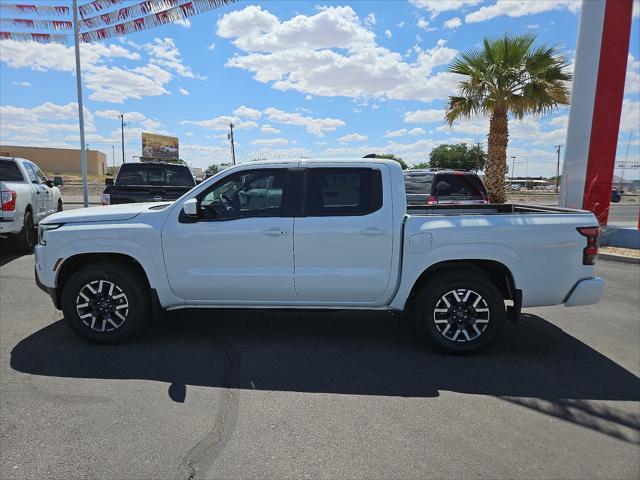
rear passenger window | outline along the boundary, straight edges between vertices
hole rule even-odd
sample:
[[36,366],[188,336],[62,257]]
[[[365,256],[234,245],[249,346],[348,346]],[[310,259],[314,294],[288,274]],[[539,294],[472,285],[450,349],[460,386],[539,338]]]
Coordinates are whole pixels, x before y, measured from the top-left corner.
[[380,209],[382,205],[382,183],[380,171],[366,168],[339,168],[335,169],[313,168],[308,171],[308,177],[306,193],[306,216],[334,216],[365,215]]

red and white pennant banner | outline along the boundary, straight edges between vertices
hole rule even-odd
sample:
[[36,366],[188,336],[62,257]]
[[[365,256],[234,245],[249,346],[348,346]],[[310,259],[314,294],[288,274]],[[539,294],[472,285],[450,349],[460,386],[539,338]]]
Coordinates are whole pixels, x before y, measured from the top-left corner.
[[119,4],[125,3],[132,0],[95,0],[78,7],[78,9],[82,18],[95,14],[110,8]]
[[[170,9],[178,6],[187,0],[147,0],[137,4],[115,10],[111,12],[89,17],[84,19],[81,24],[82,27],[91,29],[103,26],[113,25],[117,23],[125,21]],[[98,2],[106,0],[95,0]]]
[[0,10],[3,15],[13,14],[18,15],[28,15],[51,16],[67,16],[71,14],[71,10],[69,6],[47,6],[31,4],[24,4],[6,3],[2,2],[0,5]]
[[4,18],[0,18],[0,26],[5,27],[12,27],[24,29],[53,30],[59,31],[60,30],[72,30],[74,24],[70,21],[62,20],[42,20],[24,19]]
[[0,40],[13,40],[23,42],[51,43],[66,44],[73,38],[72,35],[58,34],[30,33],[6,32],[0,31]]
[[[183,3],[175,7],[139,18],[90,31],[81,33],[81,40],[86,43],[115,37],[125,35],[129,33],[141,31],[169,23],[185,19],[189,17],[230,3],[230,0],[193,0],[189,1],[179,0]],[[161,2],[174,2],[174,0],[157,0]]]

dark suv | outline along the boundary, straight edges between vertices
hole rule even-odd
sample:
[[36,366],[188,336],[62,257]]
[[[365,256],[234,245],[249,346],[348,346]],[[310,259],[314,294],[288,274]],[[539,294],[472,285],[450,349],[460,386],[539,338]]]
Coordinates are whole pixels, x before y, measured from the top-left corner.
[[445,204],[473,205],[490,203],[485,187],[477,174],[463,171],[447,170],[436,171],[432,170],[406,170],[404,174],[407,204],[414,206]]
[[194,178],[189,168],[185,165],[157,162],[134,162],[122,164],[114,183],[110,178],[105,181],[106,187],[102,196],[102,205],[144,202],[174,201],[196,185]]

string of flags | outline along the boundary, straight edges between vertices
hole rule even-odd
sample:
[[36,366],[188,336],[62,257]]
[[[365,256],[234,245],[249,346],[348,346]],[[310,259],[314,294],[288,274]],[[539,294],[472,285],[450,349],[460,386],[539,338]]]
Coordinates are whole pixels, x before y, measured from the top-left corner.
[[[84,18],[80,21],[80,41],[87,43],[111,38],[145,30],[184,19],[219,7],[231,3],[237,0],[147,0],[106,13],[89,16],[129,0],[94,0],[79,7],[79,11]],[[0,23],[0,40],[32,41],[43,43],[72,43],[73,34],[60,34],[44,32],[4,31],[4,29],[17,28],[21,30],[52,30],[57,31],[73,29],[73,22],[66,20],[57,20],[9,18],[1,18]],[[61,16],[71,14],[69,7],[45,7],[37,5],[13,4],[1,3],[0,7],[3,13],[10,12],[17,14],[34,14],[38,16],[53,15]]]

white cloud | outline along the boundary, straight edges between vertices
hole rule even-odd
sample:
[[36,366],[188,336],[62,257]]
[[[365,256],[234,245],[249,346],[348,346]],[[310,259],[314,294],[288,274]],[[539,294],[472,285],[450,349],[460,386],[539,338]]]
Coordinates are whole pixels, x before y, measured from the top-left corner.
[[385,36],[388,38],[392,38],[392,32],[388,29],[386,29],[385,32]]
[[400,21],[397,25],[399,28],[403,28],[405,24],[405,22],[404,21]]
[[429,123],[440,122],[444,121],[444,117],[445,113],[444,110],[436,109],[430,109],[426,110],[421,110],[406,112],[404,116],[404,123]]
[[235,116],[244,118],[248,118],[252,120],[258,120],[262,115],[260,111],[244,106],[240,106],[233,112]]
[[12,83],[15,85],[22,87],[31,87],[32,85],[31,83],[24,81],[13,81]]
[[374,13],[369,13],[365,19],[365,21],[364,22],[366,26],[370,28],[374,26],[375,25],[377,21],[376,17]]
[[232,122],[236,130],[257,128],[256,122],[252,121],[247,121],[241,120],[236,117],[228,116],[219,116],[214,118],[206,120],[184,120],[180,122],[180,124],[187,125],[195,125],[207,129],[217,131],[228,131]]
[[[140,60],[140,54],[129,50],[120,45],[95,43],[96,44],[82,44],[81,49],[84,81],[91,100],[121,103],[130,98],[139,99],[145,96],[156,96],[170,93],[164,86],[173,78],[172,74],[156,65],[151,63],[136,68],[120,67],[105,65],[106,60],[113,59]],[[4,62],[11,68],[28,68],[43,72],[51,70],[69,72],[75,72],[75,65],[73,48],[57,44],[44,44],[6,40],[1,40],[0,47],[2,54],[0,61]]]
[[265,147],[259,150],[247,153],[246,157],[249,159],[270,159],[303,158],[309,158],[312,156],[312,152],[307,149],[302,147],[280,148]]
[[273,108],[269,108],[264,111],[270,122],[276,123],[299,126],[305,127],[306,131],[312,134],[322,137],[327,132],[335,131],[338,128],[346,125],[344,121],[333,118],[315,118],[308,116],[304,116],[298,113],[287,112]]
[[257,139],[252,141],[251,143],[255,145],[279,146],[284,146],[289,144],[289,140],[282,138],[275,138],[271,139]]
[[271,84],[274,89],[285,91],[294,90],[307,95],[361,97],[380,97],[428,101],[445,98],[455,91],[456,76],[447,72],[433,73],[435,68],[448,64],[458,52],[442,43],[428,50],[418,49],[415,63],[403,62],[402,55],[376,44],[374,33],[366,29],[351,7],[328,7],[311,16],[298,15],[282,23],[276,16],[258,6],[251,6],[227,14],[218,21],[218,34],[224,38],[230,38],[243,52],[229,59],[226,65],[250,71],[258,82]]
[[195,135],[191,132],[186,132],[185,135],[187,137],[192,137]]
[[[60,140],[60,133],[74,133],[73,140],[79,141],[78,110],[76,103],[58,104],[47,102],[32,108],[15,107],[8,105],[0,105],[0,143],[24,143],[32,145],[65,146],[66,142]],[[85,106],[84,110],[85,126],[86,133],[91,134],[96,130],[92,113]]]
[[462,20],[458,17],[454,17],[444,22],[444,27],[448,29],[456,29],[462,25]]
[[636,59],[630,52],[628,58],[627,69],[625,83],[624,94],[635,94],[640,93],[640,59]]
[[393,138],[405,136],[418,136],[425,135],[424,129],[420,128],[414,128],[410,130],[406,129],[401,129],[393,131],[386,131],[384,135],[385,138]]
[[265,125],[267,124],[261,126],[261,132],[271,134],[277,134],[281,132],[281,130],[275,128],[270,125]]
[[539,25],[537,24],[528,24],[527,27],[529,29],[538,29],[539,27]]
[[103,118],[120,121],[120,115],[123,114],[126,122],[139,122],[145,120],[147,117],[143,114],[135,111],[131,112],[123,112],[116,110],[99,110],[95,112],[96,116]]
[[189,78],[205,79],[207,77],[202,77],[193,73],[190,67],[185,65],[182,60],[180,51],[175,44],[175,41],[169,37],[161,38],[155,37],[153,43],[144,44],[143,48],[147,50],[151,58],[151,63],[174,70],[179,76]]
[[216,44],[215,43],[211,43],[208,48],[208,50],[214,50],[216,48]]
[[411,3],[418,8],[426,10],[430,12],[432,18],[434,18],[443,12],[453,10],[458,10],[464,7],[477,5],[483,1],[481,0],[410,0]]
[[423,17],[420,17],[418,20],[417,24],[418,28],[425,30],[426,30],[429,24],[428,20],[427,22]]
[[179,88],[179,93],[180,93],[184,96],[189,96],[190,92],[186,89],[182,88]]
[[640,122],[640,100],[636,100],[624,99],[622,107],[620,126],[620,132],[626,133],[634,129],[637,135]]
[[189,19],[179,19],[173,22],[174,23],[181,26],[185,28],[189,28],[191,27],[191,23]]
[[365,135],[364,135],[356,133],[352,134],[349,134],[342,137],[338,139],[338,141],[344,143],[359,142],[368,140],[368,137]]
[[473,23],[485,21],[499,16],[506,15],[510,17],[518,17],[556,10],[568,10],[576,14],[580,9],[581,2],[573,0],[540,0],[523,2],[508,0],[499,0],[491,5],[482,7],[478,10],[466,15],[465,20],[468,23]]

